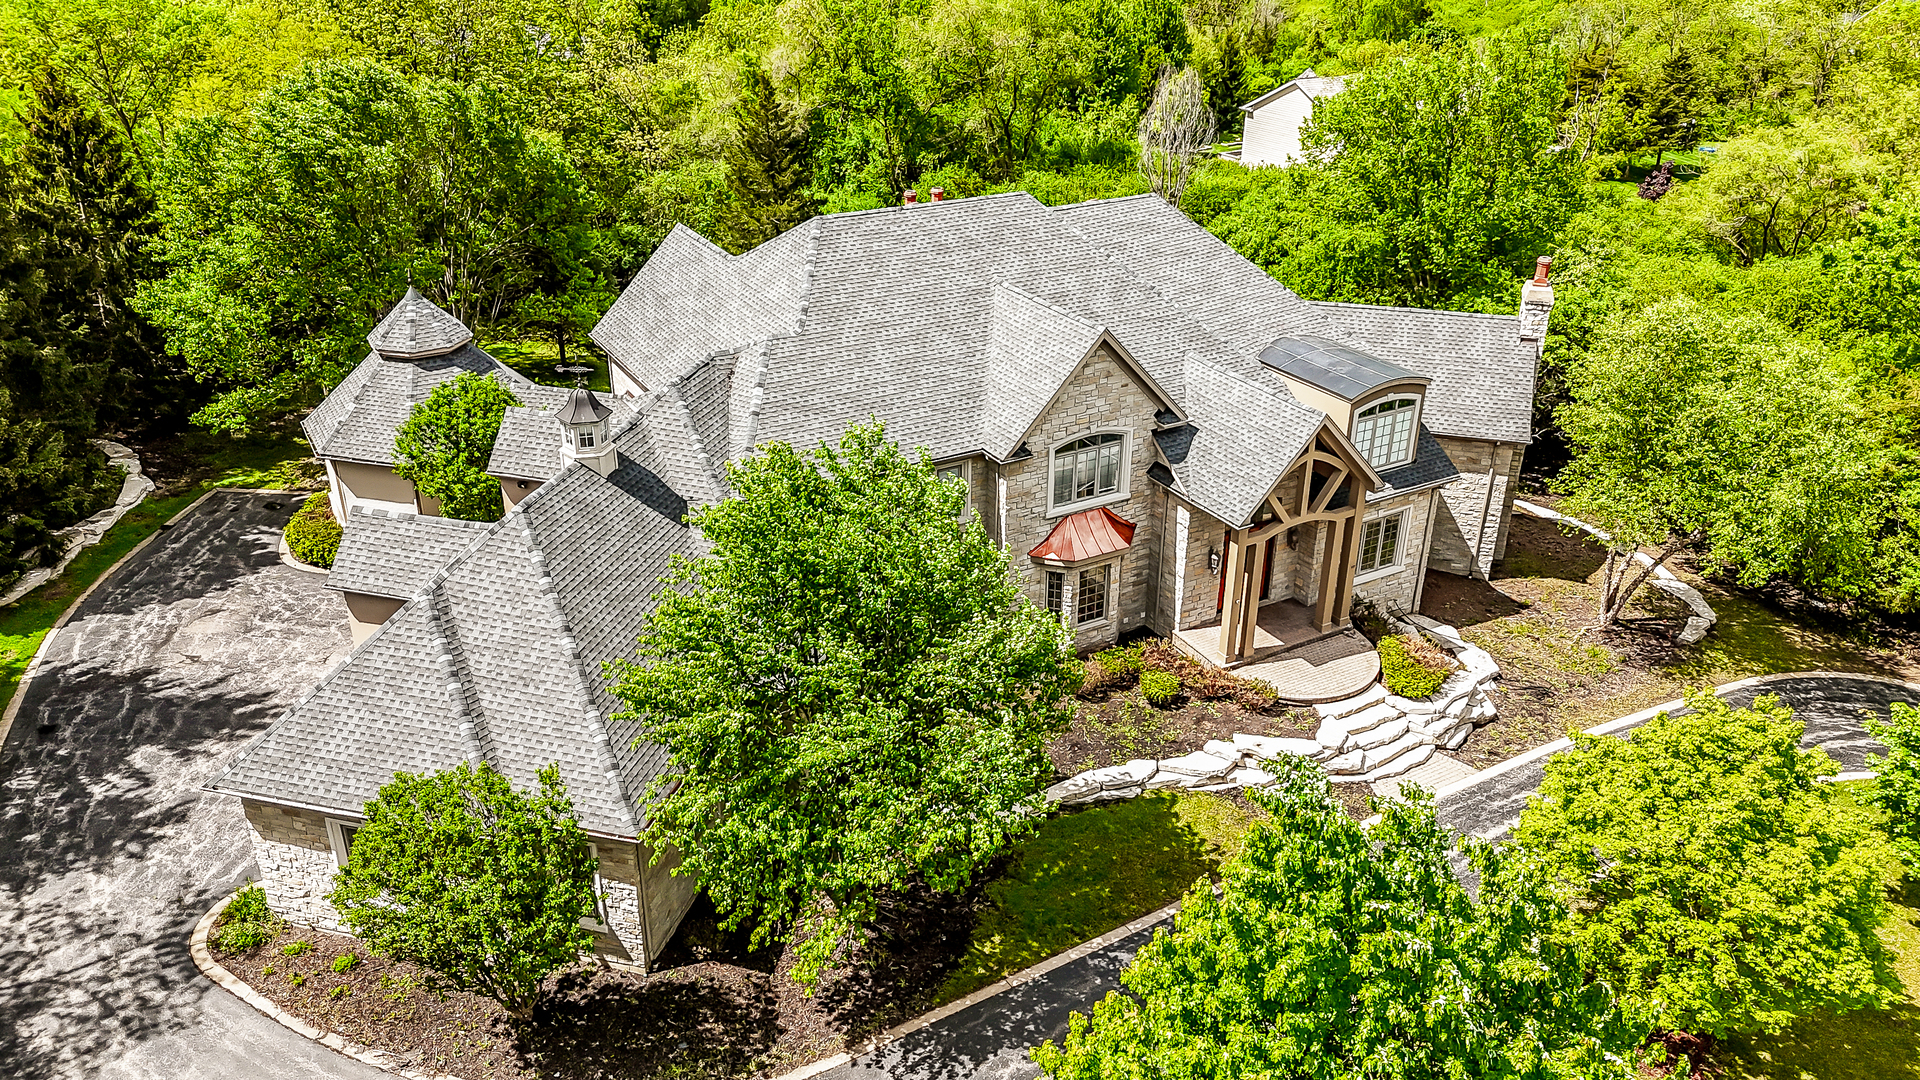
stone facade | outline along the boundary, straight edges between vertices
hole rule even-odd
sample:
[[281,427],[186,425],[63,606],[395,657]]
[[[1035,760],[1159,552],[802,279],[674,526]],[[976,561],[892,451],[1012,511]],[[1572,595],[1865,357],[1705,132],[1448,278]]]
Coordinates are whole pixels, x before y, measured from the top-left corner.
[[[1112,560],[1107,619],[1074,628],[1076,647],[1084,652],[1106,647],[1126,632],[1148,625],[1148,598],[1157,565],[1155,549],[1158,541],[1157,487],[1145,475],[1156,454],[1152,434],[1159,403],[1124,362],[1102,348],[1076,371],[1026,434],[1031,457],[1001,465],[992,490],[1004,490],[1004,502],[995,512],[1002,540],[1012,551],[1015,570],[1023,576],[1027,595],[1042,608],[1047,603],[1046,568],[1025,554],[1042,541],[1064,515],[1102,505],[1137,527],[1130,547]],[[1109,431],[1127,435],[1126,475],[1120,491],[1105,499],[1090,499],[1061,508],[1050,506],[1052,449],[1075,439]]]
[[[585,925],[593,932],[593,951],[612,965],[645,969],[664,948],[697,891],[690,877],[671,877],[677,856],[650,867],[646,849],[632,842],[596,838],[594,842],[605,923]],[[343,934],[350,933],[326,899],[339,865],[328,814],[243,798],[261,885],[270,908],[290,924]]]
[[[1398,515],[1401,520],[1399,532],[1397,568],[1386,572],[1370,572],[1357,575],[1354,590],[1355,601],[1368,601],[1384,611],[1409,614],[1417,610],[1421,582],[1426,566],[1419,554],[1424,551],[1436,492],[1429,490],[1386,499],[1367,507],[1359,527],[1363,538],[1368,523]],[[1356,542],[1356,559],[1361,546]]]
[[[1487,577],[1494,563],[1503,557],[1524,448],[1514,444],[1435,436],[1461,475],[1442,489],[1442,503],[1436,512],[1428,566],[1458,575]],[[1487,498],[1490,470],[1493,484],[1492,499]]]

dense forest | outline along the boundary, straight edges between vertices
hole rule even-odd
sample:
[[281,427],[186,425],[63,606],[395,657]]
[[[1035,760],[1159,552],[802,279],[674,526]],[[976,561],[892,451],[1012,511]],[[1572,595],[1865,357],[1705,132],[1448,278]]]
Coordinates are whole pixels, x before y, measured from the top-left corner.
[[1707,567],[1750,586],[1786,582],[1852,612],[1911,613],[1920,598],[1920,1],[1558,0],[941,0],[0,0],[0,304],[0,579],[52,554],[51,531],[88,514],[114,486],[90,436],[146,437],[190,424],[243,437],[295,418],[363,355],[366,328],[411,283],[478,328],[483,342],[575,343],[676,221],[741,251],[816,213],[875,207],[937,185],[954,197],[1021,188],[1050,203],[1143,192],[1141,121],[1162,82],[1197,79],[1221,141],[1236,139],[1242,102],[1306,70],[1359,76],[1316,111],[1305,164],[1253,170],[1200,154],[1179,201],[1189,215],[1307,297],[1511,312],[1535,255],[1553,253],[1559,294],[1542,382],[1535,460],[1578,505],[1634,542],[1700,553]]

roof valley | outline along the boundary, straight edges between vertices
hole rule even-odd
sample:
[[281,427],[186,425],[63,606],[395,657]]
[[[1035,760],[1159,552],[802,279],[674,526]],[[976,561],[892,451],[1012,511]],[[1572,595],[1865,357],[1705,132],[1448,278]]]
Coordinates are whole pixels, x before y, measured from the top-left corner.
[[435,660],[437,671],[444,678],[449,700],[454,706],[461,736],[467,750],[466,759],[470,764],[497,763],[499,754],[493,743],[486,716],[465,663],[454,619],[442,583],[444,572],[429,584],[422,597],[426,600],[427,626],[437,653]]

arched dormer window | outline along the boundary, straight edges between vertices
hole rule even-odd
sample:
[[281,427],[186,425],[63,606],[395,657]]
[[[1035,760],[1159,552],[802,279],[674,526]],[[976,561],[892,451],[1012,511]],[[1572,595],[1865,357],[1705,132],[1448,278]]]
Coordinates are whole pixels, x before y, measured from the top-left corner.
[[1071,441],[1056,448],[1052,455],[1052,506],[1054,510],[1126,491],[1126,435],[1118,433],[1102,433]]
[[1379,401],[1360,411],[1355,417],[1352,430],[1352,443],[1376,470],[1390,469],[1410,462],[1414,455],[1415,436],[1420,399],[1415,396],[1401,396]]

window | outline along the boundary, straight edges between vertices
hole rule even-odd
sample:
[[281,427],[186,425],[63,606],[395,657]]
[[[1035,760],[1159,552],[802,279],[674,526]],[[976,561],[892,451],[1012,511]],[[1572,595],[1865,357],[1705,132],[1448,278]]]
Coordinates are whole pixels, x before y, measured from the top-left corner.
[[594,429],[590,427],[577,428],[576,442],[578,449],[591,449],[595,447],[595,440]]
[[[968,483],[967,470],[965,462],[953,465],[940,467],[936,471],[937,478],[946,482],[956,481],[960,482],[963,488],[963,493],[970,493],[970,487]],[[970,507],[970,497],[963,498],[958,516],[959,520],[964,521],[969,517]]]
[[1404,464],[1412,459],[1415,423],[1419,402],[1418,398],[1399,398],[1377,403],[1360,412],[1354,421],[1352,440],[1359,451],[1377,470]]
[[337,865],[343,868],[347,865],[354,836],[359,828],[359,824],[328,818],[327,823],[330,844],[335,855]]
[[1065,593],[1065,573],[1058,571],[1048,571],[1046,575],[1047,595],[1047,609],[1056,615],[1064,613]]
[[1101,621],[1107,617],[1108,565],[1097,568],[1080,571],[1076,600],[1076,626]]
[[1401,528],[1404,515],[1396,514],[1366,522],[1363,527],[1358,571],[1363,574],[1374,571],[1397,568]]
[[1055,507],[1114,493],[1122,489],[1125,436],[1116,432],[1081,439],[1065,444],[1054,451],[1052,501]]

